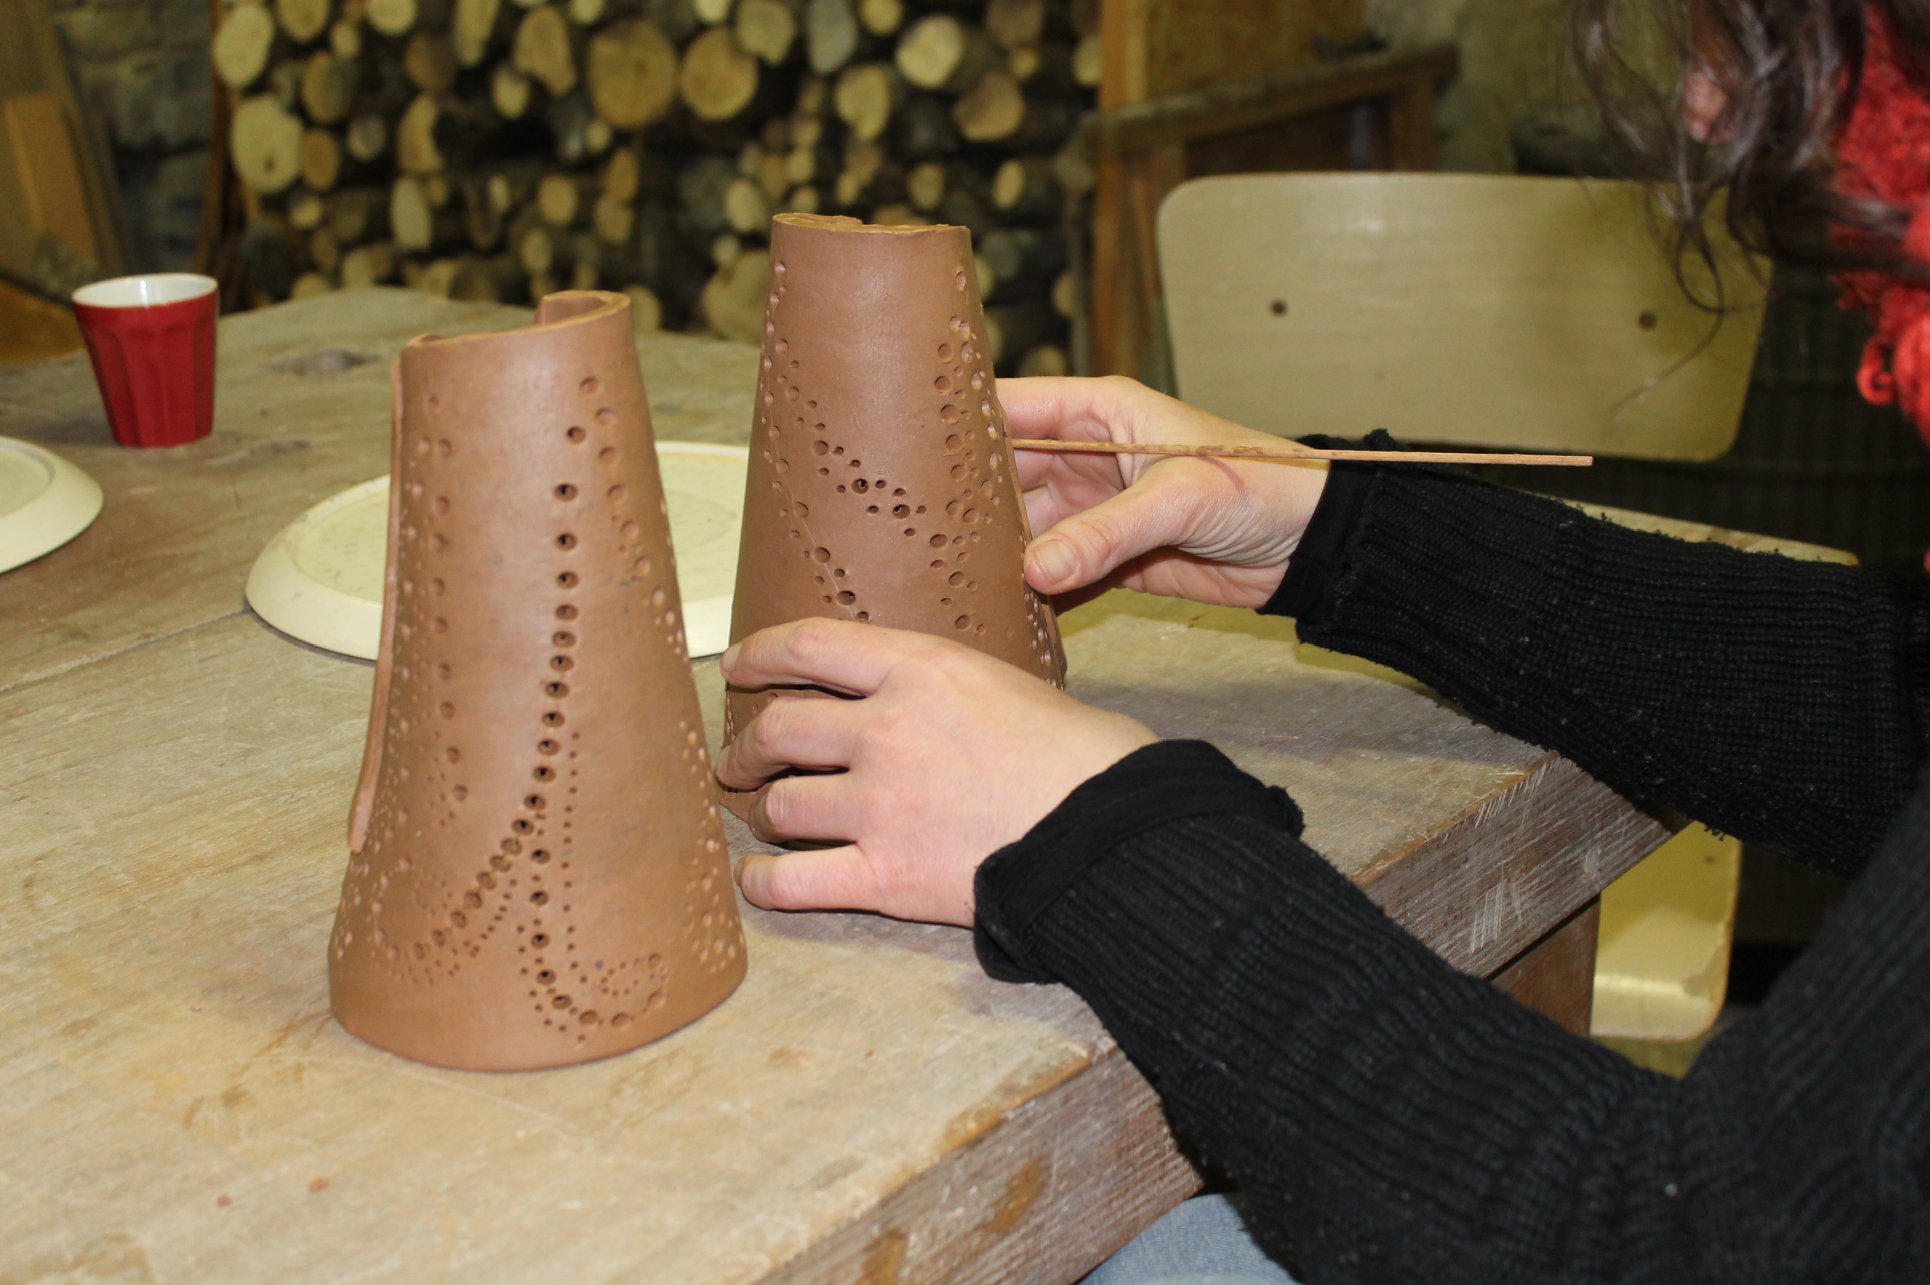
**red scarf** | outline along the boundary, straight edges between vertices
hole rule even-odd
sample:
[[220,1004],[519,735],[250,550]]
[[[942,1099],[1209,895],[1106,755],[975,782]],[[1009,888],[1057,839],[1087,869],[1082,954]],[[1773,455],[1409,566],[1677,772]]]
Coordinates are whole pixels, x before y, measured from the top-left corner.
[[[1866,47],[1859,93],[1838,141],[1839,181],[1844,190],[1916,212],[1905,235],[1904,250],[1911,257],[1930,264],[1930,100],[1897,58],[1897,38],[1886,6],[1874,2],[1867,7]],[[1857,385],[1865,398],[1876,404],[1896,403],[1930,441],[1930,288],[1877,272],[1839,273],[1845,304],[1865,310],[1876,328],[1863,353]]]

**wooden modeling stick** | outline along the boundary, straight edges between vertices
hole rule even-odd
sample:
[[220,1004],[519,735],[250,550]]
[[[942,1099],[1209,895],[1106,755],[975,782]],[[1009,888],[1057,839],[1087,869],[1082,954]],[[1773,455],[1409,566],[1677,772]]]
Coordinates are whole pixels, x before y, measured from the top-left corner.
[[1056,440],[1052,439],[1012,439],[1010,445],[1015,449],[1061,453],[1124,454],[1282,461],[1377,461],[1384,462],[1526,465],[1574,467],[1592,466],[1595,457],[1584,455],[1342,449],[1321,449],[1290,445],[1275,450],[1263,447]]

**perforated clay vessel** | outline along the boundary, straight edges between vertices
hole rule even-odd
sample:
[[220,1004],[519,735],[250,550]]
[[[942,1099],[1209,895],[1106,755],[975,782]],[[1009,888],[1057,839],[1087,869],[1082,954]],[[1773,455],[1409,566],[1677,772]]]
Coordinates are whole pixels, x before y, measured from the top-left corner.
[[345,1029],[370,1043],[423,1062],[474,1069],[528,1069],[580,1062],[632,1049],[692,1021],[728,997],[746,972],[745,948],[682,630],[668,525],[626,297],[581,291],[547,297],[530,328],[456,338],[422,337],[405,346],[394,375],[395,417],[385,613],[367,745],[350,823],[350,858],[329,953],[331,1005]]
[[[1056,684],[1064,683],[1064,657],[1053,609],[1023,581],[1023,552],[1030,536],[994,383],[967,229],[960,227],[880,227],[850,219],[786,214],[773,220],[771,275],[731,632],[732,641],[773,624],[819,615],[920,631],[968,644]],[[732,690],[726,698],[726,743],[772,696]],[[725,792],[725,803],[743,816],[755,796]]]

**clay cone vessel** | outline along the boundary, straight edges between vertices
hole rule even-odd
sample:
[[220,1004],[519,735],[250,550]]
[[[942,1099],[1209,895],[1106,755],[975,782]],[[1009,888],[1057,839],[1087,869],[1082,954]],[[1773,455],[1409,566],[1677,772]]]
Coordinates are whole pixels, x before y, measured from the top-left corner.
[[[1030,538],[988,352],[968,230],[961,227],[879,227],[849,219],[787,214],[773,220],[771,277],[731,631],[733,641],[768,626],[815,615],[925,632],[965,643],[1059,685],[1065,660],[1052,607],[1023,581],[1023,551]],[[772,697],[732,690],[726,700],[726,742]],[[743,815],[753,796],[725,793],[726,804]]]
[[692,1021],[729,996],[746,971],[745,949],[683,636],[669,530],[626,297],[581,291],[545,298],[533,326],[508,332],[411,341],[397,365],[385,615],[364,764],[351,818],[349,863],[329,953],[331,1006],[349,1032],[384,1049],[440,1066],[509,1070],[577,1063],[634,1048]]

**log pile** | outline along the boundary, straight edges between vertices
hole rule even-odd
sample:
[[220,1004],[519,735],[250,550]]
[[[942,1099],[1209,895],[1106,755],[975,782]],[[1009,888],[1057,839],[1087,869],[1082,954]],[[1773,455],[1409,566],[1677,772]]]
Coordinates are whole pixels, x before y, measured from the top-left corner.
[[458,298],[526,302],[556,288],[624,288],[657,324],[760,340],[771,215],[782,211],[839,212],[882,223],[953,222],[973,230],[991,337],[1002,371],[1065,370],[1069,320],[1082,293],[1073,276],[1076,217],[1091,176],[1066,145],[1098,82],[1097,0],[228,0],[212,44],[216,74],[233,95],[231,158],[249,216],[241,248],[252,303],[396,281]]

